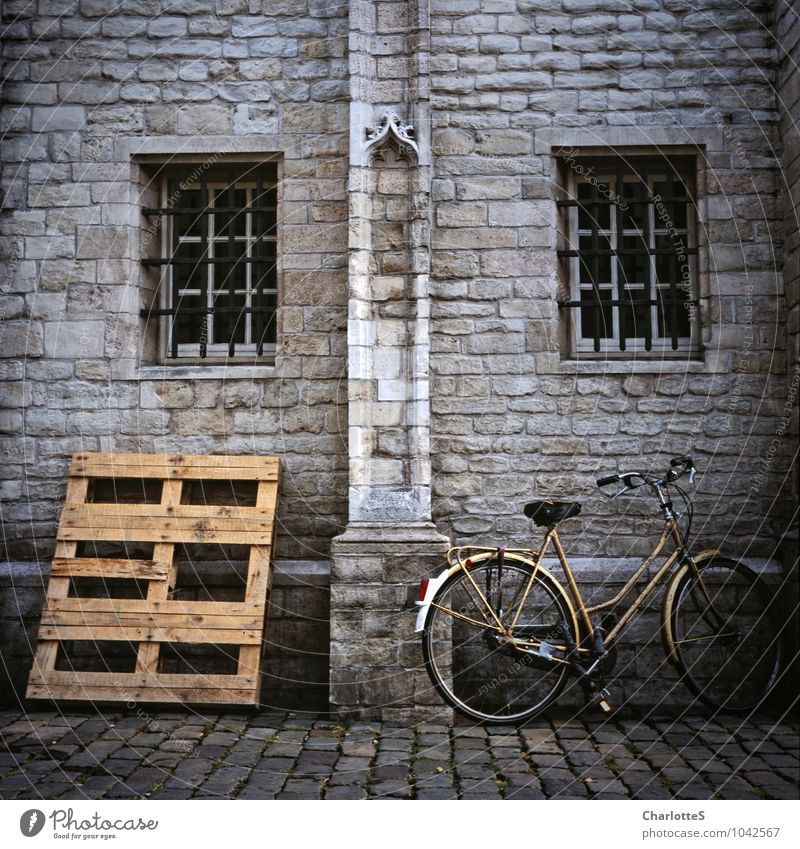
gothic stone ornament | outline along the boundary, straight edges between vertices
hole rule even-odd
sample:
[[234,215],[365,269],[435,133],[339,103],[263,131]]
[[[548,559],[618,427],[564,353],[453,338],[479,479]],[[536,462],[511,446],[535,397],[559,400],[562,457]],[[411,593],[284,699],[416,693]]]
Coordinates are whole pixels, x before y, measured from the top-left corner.
[[397,112],[386,110],[381,115],[376,125],[366,128],[366,142],[364,146],[365,155],[374,151],[376,158],[381,158],[380,149],[385,144],[389,144],[395,149],[398,159],[410,161],[410,151],[414,151],[414,156],[418,159],[419,151],[415,138],[415,131],[412,125],[403,123]]

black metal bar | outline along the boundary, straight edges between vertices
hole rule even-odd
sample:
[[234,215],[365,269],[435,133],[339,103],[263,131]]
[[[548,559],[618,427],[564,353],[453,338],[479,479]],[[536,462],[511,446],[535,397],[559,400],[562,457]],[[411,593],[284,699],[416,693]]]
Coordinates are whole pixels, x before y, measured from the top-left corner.
[[[201,243],[203,247],[202,258],[208,260],[210,251],[209,238],[209,206],[208,189],[206,177],[202,176],[200,184],[201,188],[200,205],[203,211],[200,215]],[[205,264],[200,282],[200,293],[201,303],[205,306],[208,301],[208,293],[211,283],[211,264]],[[211,341],[210,336],[209,322],[207,320],[201,326],[199,337],[200,347],[200,357],[204,358],[207,353],[207,343]]]
[[[614,306],[630,305],[633,300],[618,299],[613,300],[573,300],[567,301],[561,300],[557,301],[558,308],[574,308],[597,305]],[[642,306],[646,305],[650,306],[660,304],[658,303],[669,304],[673,303],[671,299],[651,299],[649,300],[636,300],[635,303]],[[693,305],[699,305],[699,299],[681,300],[680,299],[674,302],[678,305],[686,304]],[[155,311],[144,310],[143,313],[156,314]]]
[[[591,231],[592,247],[594,252],[592,255],[592,281],[595,291],[599,293],[600,289],[598,284],[599,268],[599,245],[598,222],[597,217],[598,207],[596,203],[598,192],[597,185],[593,183],[592,194],[592,213],[590,219],[592,227]],[[600,323],[603,318],[602,306],[591,307],[591,313],[594,318],[594,337],[593,341],[595,353],[600,351],[600,340],[599,331]]]
[[[650,231],[650,212],[649,207],[643,209],[644,214],[643,217],[642,235],[645,245],[650,246],[650,237],[653,236],[653,246],[655,249],[655,236]],[[649,306],[646,311],[645,334],[645,351],[652,351],[652,340],[653,334],[651,310]],[[652,299],[653,293],[653,284],[652,263],[648,261],[646,267],[646,271],[645,292],[648,300]],[[644,187],[644,195],[650,200],[652,199],[650,190],[650,186],[646,164],[643,168],[644,173],[642,179]]]
[[[556,256],[563,257],[588,256],[596,253],[598,256],[616,256],[624,252],[621,249],[613,249],[583,250],[584,251],[577,250],[559,249]],[[647,256],[675,254],[671,248],[661,249],[637,248],[637,249],[624,249],[625,255],[649,255]],[[682,252],[688,255],[697,255],[698,249],[687,249]]]
[[[174,270],[170,271],[171,293],[171,298],[170,303],[174,308],[179,302],[179,292],[180,286]],[[171,353],[173,358],[177,358],[178,346],[178,323],[176,318],[170,325]],[[180,234],[174,221],[171,228],[171,252],[173,257],[178,249]],[[168,188],[172,191],[172,185],[168,183]]]
[[[682,203],[688,205],[694,203],[693,199],[686,196],[662,196],[661,200],[666,202],[677,203]],[[557,207],[567,207],[584,206],[583,202],[579,200],[556,200]],[[611,205],[615,205],[619,202],[614,199],[598,198],[595,202],[598,206]],[[648,199],[642,199],[641,203],[648,204],[655,204],[653,197]]]
[[[621,299],[623,284],[619,278],[624,275],[623,266],[620,256],[624,256],[624,216],[622,205],[618,203],[612,213],[616,215],[616,245],[611,246],[616,249],[615,260],[617,264],[617,297]],[[618,200],[623,199],[624,183],[624,178],[621,159],[617,159],[615,194]],[[626,350],[626,340],[624,326],[624,316],[619,307],[616,307],[619,327],[619,346],[621,351]],[[612,305],[612,315],[615,308]]]
[[[253,205],[250,212],[251,232],[254,237],[260,235],[262,231],[262,215],[260,205],[262,199],[263,183],[260,173],[256,181],[256,198],[257,204]],[[253,285],[253,272],[259,270],[250,267],[250,302],[262,307],[261,279],[257,279],[255,289]],[[257,356],[262,356],[264,343],[261,323],[252,319],[251,324],[251,341],[257,338]]]
[[181,307],[157,309],[143,308],[140,311],[140,317],[159,316],[173,316],[178,314],[185,315],[218,314],[216,313],[251,313],[258,314],[271,312],[268,307],[263,309],[243,307],[214,307]]
[[[673,350],[677,350],[678,345],[677,326],[677,307],[674,303],[669,305],[670,315],[670,325],[672,345]],[[668,263],[669,269],[670,300],[674,300],[677,298],[676,279],[677,262],[673,261]],[[671,164],[668,164],[667,171],[667,183],[668,195],[674,195],[674,172]],[[669,210],[674,217],[674,209]],[[673,260],[674,258],[674,238],[673,240]],[[687,232],[688,230],[688,219],[687,221]]]
[[[171,265],[209,265],[225,263],[229,261],[227,258],[221,257],[207,257],[197,259],[193,258],[150,258],[142,260],[142,264],[150,266]],[[274,255],[267,256],[245,257],[240,258],[240,262],[256,263],[257,262],[273,262],[278,258]]]
[[[228,284],[226,297],[229,307],[233,307],[235,300],[235,255],[234,251],[235,245],[235,236],[236,214],[229,214],[227,227],[228,254],[232,264],[228,268]],[[233,321],[233,326],[229,328],[228,357],[233,358],[235,351],[235,338],[237,321]],[[226,188],[227,203],[232,206],[235,202],[235,183],[231,182]]]
[[[164,215],[193,214],[198,212],[197,207],[177,207],[155,208],[146,207],[142,211],[142,215]],[[232,213],[241,212],[241,207],[215,207],[214,213]],[[277,212],[277,207],[273,206],[266,206],[257,210],[253,207],[253,211],[270,212]]]

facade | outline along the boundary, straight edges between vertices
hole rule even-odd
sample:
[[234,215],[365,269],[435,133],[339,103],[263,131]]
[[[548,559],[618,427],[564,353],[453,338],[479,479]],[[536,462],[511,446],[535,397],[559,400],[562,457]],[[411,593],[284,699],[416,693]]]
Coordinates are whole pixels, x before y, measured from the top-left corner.
[[[707,542],[757,560],[796,605],[797,425],[800,141],[799,4],[730,0],[130,0],[122,2],[8,2],[3,5],[2,216],[2,500],[9,592],[16,600],[2,615],[18,631],[20,604],[45,578],[72,451],[275,454],[284,460],[277,555],[294,593],[307,576],[315,613],[277,616],[288,664],[274,678],[303,680],[303,647],[313,644],[315,680],[336,710],[393,719],[440,709],[420,665],[411,609],[418,579],[439,570],[448,542],[529,546],[531,529],[521,506],[536,495],[581,499],[584,512],[563,529],[580,572],[598,592],[622,579],[628,559],[647,553],[659,527],[644,499],[610,504],[597,494],[594,478],[618,470],[663,468],[675,454],[693,454],[699,468],[695,530]],[[654,699],[640,681],[665,675],[646,647],[655,627],[644,621],[621,668],[624,693]],[[330,617],[317,598],[330,563]]]

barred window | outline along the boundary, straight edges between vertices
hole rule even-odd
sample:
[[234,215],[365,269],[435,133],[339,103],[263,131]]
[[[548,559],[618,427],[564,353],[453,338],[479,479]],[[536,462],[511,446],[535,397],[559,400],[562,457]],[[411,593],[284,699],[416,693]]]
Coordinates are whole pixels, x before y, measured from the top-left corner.
[[275,356],[277,291],[276,268],[277,174],[275,164],[213,166],[193,164],[160,169],[159,176],[159,205],[142,211],[160,226],[160,256],[145,259],[144,264],[160,268],[158,307],[142,313],[162,316],[161,339],[165,359],[196,358],[205,360]]
[[562,212],[564,246],[559,251],[569,283],[569,297],[559,301],[560,310],[567,323],[570,354],[631,355],[638,352],[665,354],[689,353],[699,350],[697,275],[697,230],[694,183],[695,157],[580,157],[561,151],[566,197],[558,202]]

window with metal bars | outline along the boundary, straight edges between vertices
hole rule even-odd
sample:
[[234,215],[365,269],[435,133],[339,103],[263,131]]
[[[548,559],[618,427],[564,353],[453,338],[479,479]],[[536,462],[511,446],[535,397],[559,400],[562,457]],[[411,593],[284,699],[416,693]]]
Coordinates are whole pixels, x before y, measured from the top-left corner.
[[563,221],[563,248],[558,251],[569,281],[569,299],[559,300],[559,307],[569,326],[570,354],[632,355],[641,352],[668,355],[693,353],[699,350],[697,271],[697,226],[695,200],[695,157],[578,157],[569,152],[561,160],[564,176],[565,198],[558,201]]
[[159,206],[145,208],[142,213],[153,220],[151,230],[160,232],[160,256],[143,259],[145,265],[160,269],[159,297],[153,307],[142,311],[143,316],[161,316],[161,345],[166,359],[199,359],[203,360],[273,358],[276,344],[277,277],[276,272],[277,175],[276,164],[210,166],[206,163],[162,168],[158,175]]

